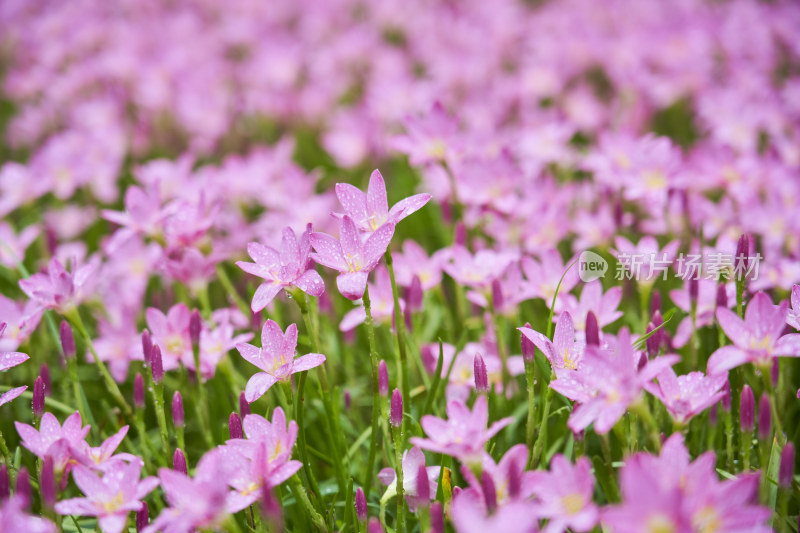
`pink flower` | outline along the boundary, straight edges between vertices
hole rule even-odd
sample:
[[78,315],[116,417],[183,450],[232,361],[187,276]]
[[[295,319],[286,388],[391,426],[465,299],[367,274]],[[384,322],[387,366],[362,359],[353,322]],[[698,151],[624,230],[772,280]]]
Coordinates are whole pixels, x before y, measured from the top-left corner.
[[64,515],[98,516],[98,524],[103,533],[121,533],[124,529],[129,513],[140,510],[143,498],[159,484],[158,478],[150,477],[140,480],[141,463],[117,463],[100,477],[87,467],[77,466],[72,472],[73,479],[86,497],[74,498],[59,501],[55,507],[57,513]]
[[407,134],[396,136],[390,140],[392,148],[402,153],[407,154],[412,165],[422,165],[449,160],[459,151],[461,142],[458,138],[459,125],[457,120],[449,115],[442,104],[438,101],[433,104],[431,111],[423,114],[419,117],[409,116],[402,121]]
[[380,172],[376,168],[371,175],[366,194],[352,185],[345,183],[336,183],[336,194],[346,214],[351,217],[359,230],[366,232],[374,232],[385,224],[395,225],[424,206],[431,198],[430,194],[425,193],[412,196],[401,200],[389,210],[385,182]]
[[561,280],[555,308],[555,312],[559,312],[562,305],[563,296],[570,292],[579,281],[577,268],[566,269],[573,261],[563,262],[559,253],[556,249],[538,254],[539,260],[524,256],[521,261],[522,268],[528,283],[528,290],[531,298],[542,298],[549,309],[556,292],[556,288]]
[[[0,351],[0,373],[23,363],[29,359],[29,355],[18,352],[8,352]],[[2,338],[7,328],[7,322],[0,322],[0,338]]]
[[564,293],[562,311],[568,311],[573,318],[576,329],[583,331],[589,311],[594,313],[600,329],[614,322],[624,314],[618,309],[622,296],[622,287],[612,287],[604,293],[602,288],[602,284],[598,279],[584,284],[579,299],[568,293]]
[[[99,336],[93,342],[100,359],[108,364],[109,370],[116,381],[121,383],[125,381],[129,366],[132,361],[143,360],[143,352],[140,335],[136,327],[136,322],[132,312],[124,310],[119,317],[111,316],[109,321],[102,319],[98,319],[98,326]],[[86,357],[94,357],[90,352]]]
[[662,356],[648,362],[640,369],[642,354],[634,351],[628,330],[624,327],[619,333],[616,354],[604,349],[592,346],[586,348],[580,370],[567,377],[560,377],[550,383],[550,387],[571,399],[581,402],[574,410],[567,423],[573,432],[581,431],[594,422],[594,430],[600,434],[607,433],[624,414],[629,406],[639,400],[643,387],[664,369],[680,359],[676,356]]
[[136,235],[155,237],[163,233],[164,220],[168,214],[162,207],[159,193],[155,187],[147,190],[135,186],[127,187],[124,200],[125,211],[102,210],[102,217],[121,226],[105,244],[106,253],[112,254],[121,246]]
[[243,358],[263,371],[255,374],[249,379],[245,391],[245,396],[248,402],[252,402],[261,397],[275,382],[288,379],[292,374],[312,369],[324,363],[326,359],[323,354],[311,353],[295,358],[298,332],[296,325],[292,324],[287,327],[285,334],[277,323],[269,319],[263,326],[261,336],[262,345],[261,349],[246,343],[242,343],[235,345]]
[[504,418],[493,423],[487,430],[488,416],[488,404],[485,396],[479,396],[475,401],[471,412],[463,402],[453,401],[447,403],[447,421],[429,414],[421,418],[421,425],[428,438],[412,437],[410,440],[411,444],[427,450],[455,457],[461,461],[467,463],[481,462],[484,448],[487,442],[503,428],[512,422],[512,417]]
[[629,276],[643,284],[650,285],[655,282],[658,276],[666,277],[669,266],[673,263],[680,241],[674,240],[661,248],[654,236],[647,235],[641,238],[636,246],[624,237],[619,236],[615,238],[616,250],[612,250],[612,254],[616,257],[619,263],[629,272]]
[[791,299],[792,308],[787,313],[786,323],[796,329],[800,330],[800,285],[796,285],[792,286]]
[[[534,472],[525,471],[528,460],[528,448],[523,444],[517,444],[509,449],[497,464],[488,453],[484,452],[481,468],[482,475],[490,475],[495,488],[495,495],[498,505],[502,506],[513,501],[527,501],[534,495]],[[484,498],[483,488],[480,481],[469,468],[462,467],[462,473],[472,489],[480,494]],[[509,492],[512,476],[516,476],[518,484],[518,494],[513,494]]]
[[15,399],[21,395],[29,387],[25,386],[13,388],[0,395],[0,406],[1,406]]
[[23,531],[26,533],[55,533],[58,531],[55,525],[47,519],[36,516],[31,516],[25,513],[25,509],[28,505],[25,496],[15,495],[3,502],[0,500],[0,531]]
[[497,279],[510,264],[518,259],[518,253],[510,251],[496,251],[488,249],[478,251],[473,255],[464,246],[453,246],[446,255],[443,267],[444,271],[459,283],[469,287],[478,288],[488,288],[493,280]]
[[484,533],[488,531],[501,531],[505,533],[536,533],[538,518],[534,512],[535,508],[533,503],[524,501],[513,501],[498,507],[492,512],[488,511],[481,493],[471,488],[462,491],[453,498],[451,515],[455,530],[459,533]]
[[36,328],[40,320],[42,314],[42,310],[35,301],[29,300],[23,304],[2,295],[0,295],[0,316],[6,327],[5,331],[0,330],[0,352],[7,351],[14,351],[23,343],[27,340]]
[[[717,296],[718,286],[715,281],[702,278],[698,280],[698,293],[696,303],[695,320],[693,324],[691,313],[692,302],[689,293],[688,283],[685,283],[683,288],[670,291],[670,298],[676,306],[688,314],[680,323],[672,340],[672,346],[676,348],[682,347],[688,342],[695,327],[699,328],[713,324],[717,303]],[[735,304],[735,284],[732,282],[725,285],[726,298],[729,306]]]
[[620,474],[623,503],[604,509],[601,520],[613,533],[638,533],[642,531],[669,531],[689,533],[695,531],[756,532],[766,533],[771,530],[763,523],[772,514],[769,510],[752,503],[757,496],[759,476],[755,473],[719,483],[716,475],[714,452],[709,452],[691,462],[680,433],[676,433],[665,442],[660,457],[641,452],[626,460]]
[[727,382],[727,373],[706,376],[701,372],[691,372],[685,375],[677,376],[672,368],[667,367],[656,376],[657,384],[651,382],[645,383],[645,389],[656,397],[663,403],[674,420],[682,424],[716,403],[724,396],[725,392],[721,390]]
[[258,312],[268,305],[281,289],[289,287],[297,287],[308,294],[319,297],[324,291],[324,283],[319,275],[313,267],[309,268],[309,257],[311,250],[311,230],[310,225],[298,241],[293,230],[288,227],[284,228],[280,251],[254,242],[248,243],[248,253],[255,263],[239,261],[235,263],[244,271],[268,280],[259,286],[253,298],[251,307],[254,312]]
[[297,424],[293,421],[289,421],[288,425],[282,408],[275,408],[271,423],[259,415],[251,414],[244,417],[243,427],[247,440],[235,439],[222,448],[226,462],[231,474],[226,481],[234,490],[227,497],[228,512],[235,513],[261,499],[263,487],[271,488],[283,483],[298,471],[303,465],[298,461],[290,459],[297,435]]
[[762,292],[757,292],[747,306],[744,321],[733,312],[724,308],[717,308],[716,315],[719,325],[728,337],[733,341],[733,345],[724,346],[716,350],[710,357],[708,363],[708,374],[714,374],[724,372],[748,362],[763,365],[769,364],[774,357],[787,356],[796,357],[800,356],[800,334],[781,335],[785,326],[787,313],[787,303],[783,302],[778,306],[773,305],[769,296]]
[[55,416],[47,411],[42,417],[38,430],[31,426],[20,422],[15,422],[15,427],[22,440],[21,445],[26,448],[40,458],[48,456],[53,458],[55,472],[63,472],[71,463],[73,447],[79,447],[84,440],[90,429],[89,425],[82,427],[80,414],[76,412],[69,416],[61,426]]
[[585,457],[580,457],[574,467],[564,455],[555,455],[551,461],[550,471],[536,471],[531,474],[532,491],[536,497],[536,513],[539,517],[548,519],[548,524],[543,533],[562,533],[568,529],[577,532],[589,531],[596,525],[599,518],[599,510],[592,500],[595,482],[590,461]]
[[166,315],[161,311],[155,308],[147,308],[146,313],[147,324],[151,333],[154,344],[158,344],[162,352],[164,370],[170,370],[178,367],[181,360],[187,366],[193,363],[193,357],[192,344],[189,331],[190,312],[186,304],[180,303],[170,308]]
[[88,286],[97,266],[94,261],[79,267],[73,264],[73,272],[67,272],[59,260],[54,258],[50,261],[47,273],[36,273],[25,279],[19,281],[19,286],[26,295],[37,303],[39,308],[54,309],[62,314],[78,305],[88,296]]
[[315,252],[310,255],[315,262],[341,272],[337,279],[337,286],[342,295],[349,299],[354,300],[361,298],[366,288],[368,274],[375,268],[386,251],[394,232],[394,225],[390,223],[383,224],[378,228],[363,242],[350,215],[343,215],[339,223],[340,233],[340,240],[335,239],[329,235],[315,232],[310,235],[310,240]]
[[121,463],[135,463],[142,464],[142,459],[135,455],[127,453],[121,453],[114,455],[114,453],[128,432],[129,427],[125,425],[117,433],[104,440],[100,447],[92,447],[82,440],[71,446],[70,451],[74,460],[87,467],[95,469],[102,472],[107,472],[113,470]]
[[[415,446],[410,449],[405,451],[402,458],[403,480],[403,488],[405,497],[411,511],[415,512],[418,505],[423,504],[428,504],[431,502],[421,502],[417,495],[417,485],[420,466],[425,466],[425,458],[424,453],[417,447]],[[425,467],[428,478],[430,499],[435,499],[436,495],[440,470],[439,466]],[[384,468],[379,472],[378,476],[381,482],[388,486],[396,485],[396,471],[391,468]]]
[[[223,319],[216,326],[203,324],[200,337],[200,374],[207,379],[213,377],[219,361],[231,350],[237,345],[251,340],[254,336],[251,332],[235,335],[235,326],[225,317],[221,317],[218,312],[216,316]],[[193,358],[187,365],[188,370],[196,371]],[[215,318],[212,313],[212,321]]]
[[197,466],[193,478],[168,468],[159,468],[159,479],[169,505],[142,533],[187,533],[196,529],[213,529],[221,523],[227,515],[226,502],[229,490],[224,480],[229,479],[231,472],[225,465],[223,455],[219,449],[213,449],[202,457]]
[[575,371],[579,369],[586,347],[584,342],[575,340],[575,330],[570,313],[564,311],[559,316],[555,329],[554,338],[552,342],[544,335],[530,328],[524,327],[518,328],[522,334],[539,348],[548,359],[557,377],[562,378],[568,378]]
[[[386,268],[379,266],[375,271],[374,283],[368,283],[371,303],[371,311],[373,319],[376,323],[383,321],[387,321],[393,324],[394,314],[394,303],[391,283],[389,274]],[[363,305],[346,313],[340,322],[339,329],[344,332],[350,331],[363,322],[366,318],[366,313]],[[401,312],[405,307],[405,303],[402,298],[399,300]]]
[[0,264],[12,270],[16,270],[19,264],[23,263],[25,256],[25,252],[30,245],[35,241],[40,232],[40,228],[35,225],[31,225],[24,228],[18,235],[10,224],[4,221],[0,221]]
[[414,276],[418,277],[423,290],[428,290],[440,285],[442,278],[441,253],[435,253],[429,257],[421,246],[411,239],[403,241],[402,254],[394,254],[394,265],[398,286],[409,287],[412,283]]

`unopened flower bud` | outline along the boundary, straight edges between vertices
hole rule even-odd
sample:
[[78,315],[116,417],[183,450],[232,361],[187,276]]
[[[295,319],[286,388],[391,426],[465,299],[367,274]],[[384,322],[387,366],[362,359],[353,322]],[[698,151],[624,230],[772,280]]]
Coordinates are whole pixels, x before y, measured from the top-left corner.
[[243,433],[243,429],[241,420],[239,416],[236,412],[232,412],[229,417],[229,434],[231,439],[240,439],[244,437]]
[[734,261],[735,269],[742,280],[749,267],[750,257],[752,249],[750,236],[747,234],[742,234],[737,243]]
[[758,412],[758,434],[761,439],[768,439],[771,432],[771,410],[769,400],[766,394],[762,394],[759,401]]
[[418,470],[416,481],[416,486],[417,498],[421,506],[426,507],[429,505],[431,497],[430,488],[430,483],[427,470],[424,464],[420,464]]
[[598,346],[600,345],[599,332],[599,327],[597,318],[593,311],[589,311],[586,318],[585,333],[587,345]]
[[794,446],[791,442],[787,442],[782,451],[779,469],[779,486],[786,488],[791,488],[793,475],[795,452]]
[[268,523],[271,525],[270,530],[281,531],[283,530],[283,520],[281,504],[276,498],[271,489],[267,483],[263,483],[261,487],[261,500],[263,515]]
[[689,299],[692,306],[696,306],[697,304],[699,292],[699,282],[698,277],[694,276],[688,280],[688,289]]
[[10,497],[10,480],[7,467],[5,463],[1,463],[0,466],[0,505],[6,500]]
[[149,523],[149,510],[148,506],[146,502],[142,502],[142,506],[136,513],[136,529],[137,533],[141,533]]
[[[521,335],[521,347],[523,359],[525,363],[530,363],[534,362],[535,354],[535,344],[524,335]],[[531,329],[530,323],[526,323],[524,327]]]
[[381,360],[379,364],[378,373],[378,382],[379,392],[382,397],[386,397],[388,395],[389,385],[388,371],[387,366],[384,360]]
[[[658,355],[660,347],[658,331],[646,338],[645,343],[647,353],[650,358],[654,358]],[[655,325],[651,322],[647,325],[645,334],[649,334],[655,330]]]
[[251,413],[249,402],[246,400],[244,391],[239,395],[239,409],[240,415],[243,420],[245,416]]
[[22,466],[17,473],[15,492],[15,497],[22,499],[23,503],[22,507],[27,509],[31,505],[32,499],[32,489],[30,484],[30,480],[27,468]]
[[660,312],[661,308],[661,294],[659,290],[653,290],[652,297],[650,305],[650,316],[655,315],[656,312]]
[[357,520],[360,522],[364,522],[368,519],[367,512],[367,503],[364,492],[361,487],[358,487],[356,491],[355,498],[355,508]]
[[496,312],[502,308],[504,304],[504,297],[500,280],[496,279],[491,282],[491,290],[492,304],[493,308]]
[[487,369],[484,361],[480,353],[476,353],[474,359],[474,373],[475,387],[479,393],[485,393],[489,390]]
[[487,471],[482,471],[480,482],[487,510],[491,515],[497,508],[497,497],[495,484],[493,479]]
[[134,380],[134,405],[136,408],[140,408],[144,407],[145,403],[145,393],[144,380],[141,373],[137,373]]
[[463,223],[459,221],[456,225],[455,230],[454,244],[458,246],[465,246],[467,241],[467,233],[466,228]]
[[780,375],[780,371],[779,358],[772,358],[771,376],[772,384],[773,388],[777,388],[779,380]]
[[60,337],[63,353],[66,359],[74,358],[76,354],[76,349],[74,337],[72,329],[67,321],[63,320],[60,325]]
[[41,364],[39,376],[40,375],[42,379],[44,387],[44,392],[46,396],[50,396],[52,392],[52,382],[49,367],[45,364]]
[[402,425],[403,413],[403,400],[401,392],[397,388],[392,392],[390,412],[390,421],[393,427],[399,427]]
[[442,506],[440,502],[436,501],[431,506],[430,512],[431,524],[431,533],[444,533],[445,530],[444,525],[444,518]]
[[53,458],[49,455],[46,455],[42,462],[40,485],[41,496],[43,505],[48,509],[52,509],[54,507],[56,499],[56,485]]
[[740,415],[741,431],[752,431],[754,427],[755,415],[755,400],[753,392],[749,385],[744,385],[741,392]]
[[152,349],[153,345],[150,333],[146,328],[142,333],[142,344],[143,356],[145,367],[149,368],[151,365],[151,361]]
[[413,311],[418,311],[422,309],[423,299],[423,291],[420,279],[417,275],[414,275],[408,289],[406,301],[408,307]]
[[172,400],[172,404],[171,406],[173,423],[174,427],[184,427],[184,409],[182,397],[179,391],[175,391]]
[[716,308],[728,308],[728,300],[727,291],[726,287],[724,283],[720,283],[717,288],[716,299]]
[[202,327],[202,323],[199,311],[195,308],[190,315],[189,328],[189,333],[192,344],[195,347],[199,346]]
[[184,475],[188,475],[188,471],[187,462],[185,456],[181,449],[177,448],[175,451],[173,457],[173,470],[177,472],[183,473]]
[[44,414],[45,408],[45,399],[44,382],[40,376],[37,376],[34,382],[32,397],[32,405],[34,416],[38,419]]
[[164,374],[162,356],[160,347],[157,345],[153,345],[151,355],[151,360],[152,378],[154,383],[159,384],[163,381]]
[[367,532],[370,533],[384,533],[383,527],[381,526],[380,522],[377,518],[373,517],[368,523]]
[[352,396],[350,391],[345,389],[344,394],[344,404],[345,410],[349,410],[351,408],[352,400]]

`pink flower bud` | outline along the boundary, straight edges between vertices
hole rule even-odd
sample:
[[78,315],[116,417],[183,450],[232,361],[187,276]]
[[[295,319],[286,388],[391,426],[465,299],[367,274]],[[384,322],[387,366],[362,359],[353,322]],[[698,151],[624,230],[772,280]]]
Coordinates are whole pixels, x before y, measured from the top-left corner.
[[42,465],[40,484],[40,488],[43,505],[48,509],[53,509],[56,499],[56,486],[53,459],[50,455],[46,455],[43,460]]
[[688,280],[688,292],[690,301],[692,305],[696,305],[697,303],[699,292],[699,281],[697,277],[693,277]]
[[491,288],[492,305],[494,310],[496,311],[502,308],[504,304],[504,297],[500,280],[496,279],[492,281]]
[[[535,355],[535,344],[524,335],[522,335],[521,340],[521,347],[523,359],[526,363],[533,363]],[[525,324],[525,327],[530,329],[531,327],[529,322]]]
[[771,410],[769,400],[766,394],[762,394],[759,401],[758,412],[758,434],[761,439],[768,439],[771,432]]
[[367,529],[368,533],[385,533],[378,519],[373,517],[369,522]]
[[740,415],[741,431],[752,431],[754,427],[755,413],[755,400],[753,392],[749,385],[744,385],[741,392]]
[[240,439],[244,437],[243,432],[242,424],[241,420],[239,416],[236,412],[232,412],[229,417],[229,434],[231,439]]
[[379,392],[382,397],[386,397],[388,395],[389,385],[388,371],[387,366],[384,360],[381,360],[379,364],[378,373]]
[[488,376],[485,363],[482,357],[479,353],[476,353],[474,359],[474,373],[475,387],[479,393],[485,393],[489,391]]
[[356,491],[355,500],[355,505],[356,515],[359,522],[365,522],[367,519],[367,503],[364,492],[361,487],[358,487]]
[[728,303],[727,290],[724,283],[720,283],[717,288],[716,301],[716,307],[721,308],[728,308]]
[[136,512],[136,529],[137,533],[141,533],[144,529],[149,523],[149,510],[148,506],[146,502],[142,502],[142,505],[139,511]]
[[600,346],[599,332],[600,328],[599,327],[596,315],[592,311],[588,311],[586,319],[585,332],[587,345]]
[[144,380],[141,373],[137,373],[134,380],[134,405],[136,408],[140,408],[144,407],[145,403],[145,397]]
[[750,255],[752,250],[751,237],[747,234],[742,234],[737,243],[734,261],[734,267],[742,278],[749,268]]
[[46,396],[50,396],[52,392],[52,382],[49,367],[45,364],[41,364],[39,376],[40,375],[42,379],[44,387],[44,392]]
[[392,392],[390,412],[390,421],[393,427],[399,427],[402,425],[403,413],[403,400],[401,392],[397,388]]
[[424,464],[419,465],[416,481],[416,488],[417,498],[421,506],[426,507],[429,505],[431,497],[430,492],[430,484],[426,468]]
[[652,317],[656,312],[660,312],[661,308],[661,294],[659,290],[653,290],[652,297],[650,305],[650,313]]
[[194,309],[191,314],[189,324],[189,333],[191,342],[193,346],[199,346],[202,327],[202,323],[199,311],[196,309]]
[[173,470],[187,475],[188,471],[187,462],[184,454],[180,448],[175,450],[173,457]]
[[431,505],[430,513],[431,515],[431,533],[444,533],[445,530],[444,525],[444,517],[441,503],[437,501]]
[[779,475],[778,477],[780,486],[786,488],[791,488],[793,475],[795,452],[794,446],[791,442],[787,442],[782,451],[779,469]]
[[41,376],[37,376],[34,383],[32,398],[32,405],[34,416],[39,418],[44,414],[45,408],[45,397],[44,382]]
[[160,347],[157,345],[153,345],[151,355],[151,360],[152,378],[154,383],[159,384],[163,381],[164,374],[162,357]]
[[352,400],[352,396],[349,390],[345,390],[344,393],[344,404],[345,410],[349,410],[351,406]]
[[60,325],[60,337],[63,353],[66,359],[74,358],[76,354],[76,347],[72,329],[67,321],[63,320]]
[[15,492],[15,497],[23,499],[23,507],[28,509],[32,501],[32,489],[30,484],[30,480],[27,468],[22,466],[17,473]]
[[458,246],[465,246],[467,241],[467,233],[466,228],[463,223],[459,221],[456,225],[455,230],[454,244]]
[[417,275],[414,275],[408,289],[406,301],[407,303],[407,307],[414,311],[418,311],[422,309],[423,299],[423,291],[420,279]]
[[144,360],[145,367],[149,368],[151,365],[151,358],[153,343],[149,332],[146,328],[142,333],[142,345]]
[[[656,332],[651,335],[645,340],[645,344],[647,353],[650,358],[654,358],[658,355],[660,347],[659,346],[659,340],[658,332]],[[651,322],[647,325],[645,334],[649,334],[655,330],[655,325]]]
[[251,413],[249,402],[246,400],[244,392],[241,392],[239,398],[239,409],[240,415],[242,419],[246,416]]
[[171,409],[172,407],[172,413],[173,425],[176,427],[184,427],[184,409],[182,397],[179,391],[175,391],[174,396],[173,394]]

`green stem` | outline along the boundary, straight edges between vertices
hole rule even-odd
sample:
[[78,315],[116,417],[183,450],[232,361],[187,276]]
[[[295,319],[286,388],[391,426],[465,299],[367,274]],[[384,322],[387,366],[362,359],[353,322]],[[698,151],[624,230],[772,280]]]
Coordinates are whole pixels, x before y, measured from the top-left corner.
[[377,452],[379,430],[378,432],[380,407],[380,398],[378,376],[378,355],[376,350],[375,335],[368,287],[367,287],[362,298],[366,316],[365,323],[367,330],[369,348],[372,374],[372,380],[373,398],[371,428],[370,445],[366,468],[365,481],[364,479],[365,494],[368,499],[373,480],[374,465]]
[[394,437],[395,451],[396,486],[397,496],[397,518],[396,529],[398,533],[404,533],[406,526],[404,490],[404,480],[402,464],[402,451],[403,444],[402,425],[399,427],[393,427],[392,432]]
[[761,372],[766,392],[767,392],[771,410],[775,436],[780,446],[782,447],[786,444],[787,440],[783,430],[782,423],[778,410],[775,390],[772,384],[771,377],[771,369],[769,363],[761,368]]
[[633,405],[632,409],[642,421],[647,428],[649,438],[656,452],[660,452],[661,448],[660,430],[651,413],[647,403],[644,399],[642,399]]
[[290,485],[297,500],[305,508],[309,515],[313,524],[322,532],[327,532],[328,529],[323,518],[314,507],[309,499],[300,479],[296,474],[290,478]]
[[170,464],[170,452],[164,403],[164,389],[163,382],[159,383],[154,381],[151,391],[152,393],[159,430],[162,447],[163,460],[163,464]]
[[220,281],[227,293],[233,300],[245,317],[251,317],[251,310],[249,305],[241,298],[222,265],[217,265],[216,271]]
[[526,381],[528,397],[528,408],[526,428],[526,442],[529,452],[532,456],[535,432],[535,416],[536,412],[535,403],[535,392],[534,388],[535,384],[535,362],[531,361],[529,362],[525,361],[525,367]]
[[[405,318],[400,307],[399,298],[399,293],[393,267],[393,261],[391,250],[387,249],[385,256],[385,262],[389,273],[392,290],[394,309],[394,323],[397,336],[398,350],[397,368],[403,397],[407,403],[411,400],[409,381],[407,361],[407,354],[405,334]],[[406,421],[403,418],[403,427]]]
[[544,406],[540,423],[539,433],[535,442],[531,458],[531,468],[535,469],[538,463],[547,441],[547,430],[550,406],[554,393],[553,389],[548,387],[545,397]]
[[197,409],[202,426],[204,441],[209,448],[213,445],[213,441],[209,415],[208,402],[205,388],[202,381],[202,376],[200,358],[200,350],[199,343],[193,343],[192,349],[195,372],[196,387],[198,392]]

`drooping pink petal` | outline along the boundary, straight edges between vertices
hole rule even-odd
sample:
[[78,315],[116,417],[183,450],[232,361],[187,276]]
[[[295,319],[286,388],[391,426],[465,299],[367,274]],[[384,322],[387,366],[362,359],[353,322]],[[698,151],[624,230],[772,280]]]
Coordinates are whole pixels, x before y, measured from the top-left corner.
[[265,372],[262,372],[252,375],[248,382],[245,389],[245,399],[251,403],[261,397],[271,386],[277,382],[277,379],[271,375]]

